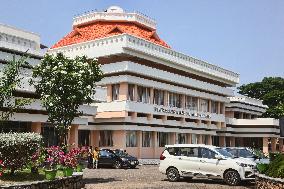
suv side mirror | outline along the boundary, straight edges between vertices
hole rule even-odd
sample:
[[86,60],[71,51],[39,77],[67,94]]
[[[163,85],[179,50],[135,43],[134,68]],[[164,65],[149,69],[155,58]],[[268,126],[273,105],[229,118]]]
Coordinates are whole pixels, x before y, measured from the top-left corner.
[[216,156],[215,154],[215,159],[222,160],[224,158],[222,156],[217,154]]

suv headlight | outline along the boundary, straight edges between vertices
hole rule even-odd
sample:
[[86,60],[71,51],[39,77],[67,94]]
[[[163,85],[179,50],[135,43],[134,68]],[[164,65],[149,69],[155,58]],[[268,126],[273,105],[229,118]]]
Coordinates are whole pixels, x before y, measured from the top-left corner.
[[244,167],[249,167],[253,168],[255,166],[251,164],[239,163],[241,162],[236,162],[239,166]]

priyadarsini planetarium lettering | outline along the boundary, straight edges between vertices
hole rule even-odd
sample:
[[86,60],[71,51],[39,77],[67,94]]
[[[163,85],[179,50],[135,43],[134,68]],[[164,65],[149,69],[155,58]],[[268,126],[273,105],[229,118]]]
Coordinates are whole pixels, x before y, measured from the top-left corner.
[[154,111],[157,112],[161,112],[165,113],[178,115],[182,115],[190,117],[207,118],[211,118],[211,115],[209,114],[194,112],[187,111],[183,110],[179,110],[167,108],[159,107],[154,107]]

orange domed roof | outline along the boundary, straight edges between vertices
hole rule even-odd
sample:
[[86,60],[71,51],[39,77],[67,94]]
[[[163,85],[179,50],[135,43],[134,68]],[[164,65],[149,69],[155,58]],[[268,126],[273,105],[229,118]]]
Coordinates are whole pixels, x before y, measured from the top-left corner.
[[168,48],[170,48],[170,46],[162,40],[160,39],[155,30],[151,30],[145,27],[139,25],[132,22],[114,22],[100,21],[98,22],[91,23],[84,25],[80,25],[73,28],[73,30],[54,45],[53,44],[52,48],[56,48],[69,45],[76,44],[97,39],[108,37],[112,36],[126,33],[127,34],[135,36]]

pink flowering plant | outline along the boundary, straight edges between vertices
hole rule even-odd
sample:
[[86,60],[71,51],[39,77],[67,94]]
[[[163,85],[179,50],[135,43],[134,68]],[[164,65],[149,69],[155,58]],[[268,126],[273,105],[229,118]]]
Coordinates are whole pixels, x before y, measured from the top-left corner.
[[3,161],[1,159],[0,161],[0,177],[3,175],[4,167]]
[[64,167],[69,168],[74,168],[78,165],[77,164],[76,158],[74,153],[70,151],[71,152],[69,152],[61,157],[61,163]]
[[56,166],[62,163],[62,158],[63,160],[65,155],[64,152],[61,147],[57,146],[52,146],[48,148],[46,148],[46,155],[45,162],[46,164],[48,169],[56,169]]
[[87,148],[72,148],[69,152],[61,156],[61,160],[60,161],[62,166],[66,168],[76,168],[77,165],[81,163],[79,162],[86,156],[88,151]]

